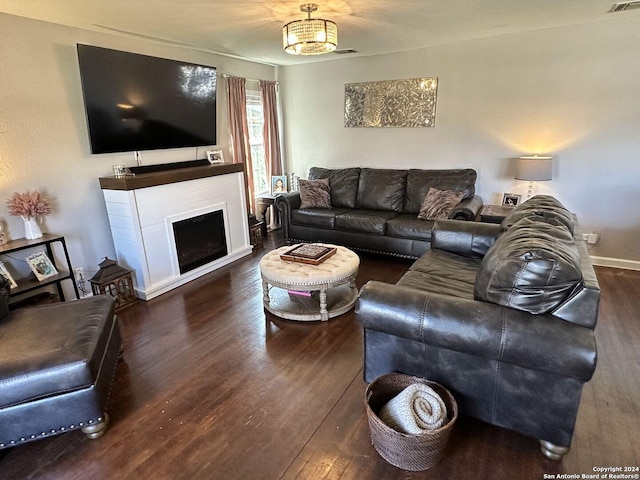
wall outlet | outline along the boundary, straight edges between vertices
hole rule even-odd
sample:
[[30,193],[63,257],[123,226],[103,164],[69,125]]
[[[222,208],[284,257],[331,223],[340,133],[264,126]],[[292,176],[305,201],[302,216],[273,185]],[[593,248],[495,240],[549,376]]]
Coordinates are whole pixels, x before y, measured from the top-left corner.
[[588,237],[587,242],[592,245],[596,244],[599,240],[599,234],[594,232],[589,234],[588,233]]

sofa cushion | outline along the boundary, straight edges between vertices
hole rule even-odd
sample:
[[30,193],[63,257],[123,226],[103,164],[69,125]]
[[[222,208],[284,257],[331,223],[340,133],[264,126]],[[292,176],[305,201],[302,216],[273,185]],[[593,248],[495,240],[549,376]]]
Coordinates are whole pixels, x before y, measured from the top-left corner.
[[448,218],[454,207],[460,203],[464,196],[464,192],[457,192],[453,190],[441,190],[432,187],[429,190],[425,198],[418,214],[418,219],[423,220],[431,220],[444,219]]
[[335,229],[338,230],[359,233],[364,233],[380,235],[385,235],[387,222],[398,214],[393,212],[369,210],[351,210],[337,216],[335,220]]
[[405,180],[408,172],[404,170],[384,169],[375,169],[365,168],[361,171],[356,202],[356,208],[374,210],[384,210],[397,212],[401,212],[403,206],[405,187]]
[[472,198],[475,194],[475,184],[477,177],[476,171],[472,169],[455,169],[435,170],[409,169],[406,181],[406,189],[403,212],[408,213],[418,213],[428,192],[431,187],[443,190],[452,190],[464,192],[464,198]]
[[295,225],[302,225],[310,227],[315,227],[327,229],[335,229],[335,217],[349,211],[348,209],[339,209],[335,208],[329,209],[322,209],[308,208],[306,209],[296,209],[291,212],[291,222]]
[[397,285],[416,289],[425,292],[452,296],[474,300],[474,284],[477,271],[482,259],[465,258],[452,253],[436,250],[430,250],[413,264],[410,268],[397,283]]
[[329,179],[307,180],[299,179],[299,188],[301,200],[300,208],[323,208],[327,209],[331,208],[331,202],[329,182]]
[[2,341],[0,352],[0,408],[89,386],[100,373],[103,357],[114,323],[114,298],[106,295],[99,295],[71,302],[61,302],[48,305],[18,309],[11,312],[0,326],[0,337]]
[[387,222],[386,235],[391,237],[413,239],[418,240],[431,241],[433,221],[420,220],[413,214],[400,214]]
[[475,285],[475,298],[535,314],[548,313],[561,304],[581,284],[582,278],[579,253],[571,233],[563,226],[554,225],[533,216],[522,219],[501,235],[484,257],[477,275]]
[[361,168],[330,169],[319,167],[312,167],[309,172],[308,180],[315,180],[325,178],[329,180],[331,203],[333,207],[355,208],[356,204],[356,197],[360,175]]
[[550,223],[555,223],[564,225],[573,234],[575,224],[573,215],[555,198],[547,195],[537,195],[519,205],[505,217],[501,224],[501,230],[507,230],[524,218],[534,216],[548,219]]
[[432,231],[431,242],[431,249],[441,250],[471,258],[483,258],[487,253],[489,249],[495,242],[500,225],[481,222],[459,221],[451,219],[442,219],[434,222]]

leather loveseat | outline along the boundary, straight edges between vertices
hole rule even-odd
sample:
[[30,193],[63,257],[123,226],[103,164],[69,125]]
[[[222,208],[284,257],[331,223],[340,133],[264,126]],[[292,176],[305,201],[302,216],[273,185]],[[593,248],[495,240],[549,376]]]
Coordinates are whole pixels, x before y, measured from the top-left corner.
[[307,178],[313,181],[327,179],[331,208],[303,208],[300,191],[277,195],[275,203],[280,213],[284,239],[291,243],[306,242],[321,242],[338,244],[356,249],[396,255],[411,258],[417,258],[429,249],[433,219],[419,219],[418,215],[430,190],[460,192],[461,200],[449,211],[448,218],[463,220],[474,220],[482,206],[482,199],[475,194],[476,171],[469,169],[457,169],[445,170],[352,168],[332,169],[312,167]]
[[500,225],[474,222],[437,221],[433,230],[431,250],[415,262],[395,286],[371,280],[362,288],[355,312],[364,329],[364,375],[367,382],[382,374],[397,372],[424,377],[447,386],[457,399],[461,412],[498,426],[508,428],[538,439],[544,455],[559,460],[570,448],[583,386],[593,375],[596,365],[595,329],[601,291],[575,218],[554,197],[536,196],[515,208]]

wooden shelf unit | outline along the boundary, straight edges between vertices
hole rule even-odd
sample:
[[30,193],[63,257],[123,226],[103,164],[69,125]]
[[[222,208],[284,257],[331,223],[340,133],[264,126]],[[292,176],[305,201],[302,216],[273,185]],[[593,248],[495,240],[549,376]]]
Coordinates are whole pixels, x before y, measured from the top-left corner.
[[[0,245],[0,261],[4,257],[17,252],[34,249],[38,247],[44,247],[47,255],[59,273],[58,274],[40,281],[37,280],[34,275],[30,275],[24,278],[13,278],[18,285],[10,290],[9,294],[11,303],[11,298],[33,291],[38,290],[50,285],[55,285],[58,294],[61,301],[66,300],[62,286],[62,282],[69,279],[72,283],[76,298],[80,297],[73,270],[68,253],[64,237],[47,233],[44,233],[41,238],[30,240],[22,238],[10,241],[4,245]],[[55,242],[61,244],[66,264],[61,269],[56,263],[54,252],[52,246]]]

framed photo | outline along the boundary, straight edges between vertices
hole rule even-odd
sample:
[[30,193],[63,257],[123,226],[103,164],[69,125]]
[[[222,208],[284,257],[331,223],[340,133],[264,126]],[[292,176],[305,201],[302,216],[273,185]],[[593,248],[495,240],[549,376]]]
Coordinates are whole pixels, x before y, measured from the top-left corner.
[[15,288],[18,286],[17,284],[8,271],[4,263],[0,261],[0,275],[4,277],[9,281],[11,289]]
[[43,250],[42,252],[38,252],[28,256],[26,260],[37,279],[40,281],[58,274],[58,272],[51,261]]
[[272,183],[272,195],[279,193],[288,193],[287,175],[282,176],[272,176],[271,185]]
[[509,193],[505,193],[503,197],[502,205],[506,207],[514,207],[518,205],[519,205],[521,199],[521,195]]
[[224,163],[224,158],[222,150],[214,150],[212,151],[206,151],[206,155],[208,160],[211,164],[219,164]]

